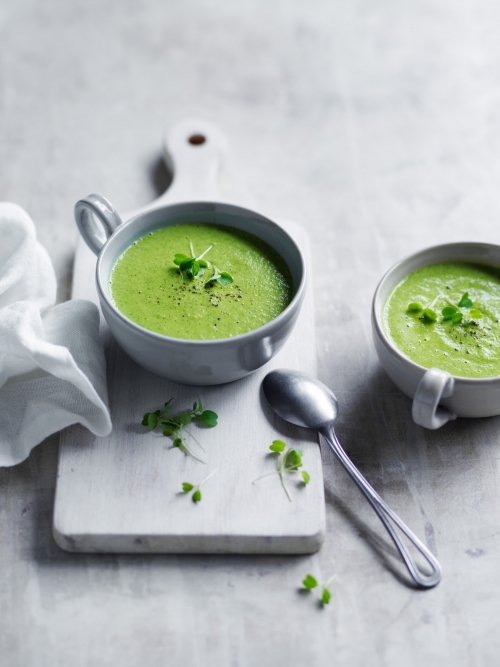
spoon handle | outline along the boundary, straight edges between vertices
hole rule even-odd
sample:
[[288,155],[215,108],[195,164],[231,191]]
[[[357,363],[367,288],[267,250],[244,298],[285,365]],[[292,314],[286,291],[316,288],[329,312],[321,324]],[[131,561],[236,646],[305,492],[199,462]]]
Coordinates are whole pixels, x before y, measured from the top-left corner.
[[[390,507],[385,502],[370,485],[348,457],[339,442],[333,428],[328,428],[321,432],[328,444],[354,481],[363,493],[381,520],[395,544],[411,576],[417,585],[423,588],[430,588],[436,586],[441,578],[441,567],[436,558]],[[395,530],[391,521],[399,528],[422,555],[430,565],[432,572],[428,574],[423,573],[416,564],[413,558]]]

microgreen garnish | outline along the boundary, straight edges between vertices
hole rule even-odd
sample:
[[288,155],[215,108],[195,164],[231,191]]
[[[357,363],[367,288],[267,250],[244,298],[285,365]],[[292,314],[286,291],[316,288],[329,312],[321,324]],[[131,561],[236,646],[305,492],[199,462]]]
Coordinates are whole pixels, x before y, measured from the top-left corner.
[[423,309],[421,305],[420,304],[416,302],[413,302],[409,304],[407,310],[410,312],[418,312],[422,310]]
[[194,402],[192,410],[182,412],[177,415],[172,415],[170,411],[170,407],[174,399],[172,398],[165,403],[164,407],[163,416],[160,410],[150,413],[145,413],[141,424],[145,426],[151,431],[155,430],[158,425],[162,427],[164,437],[173,437],[173,447],[177,447],[187,455],[203,462],[200,458],[193,453],[187,444],[184,435],[186,433],[197,442],[193,435],[183,428],[194,420],[198,420],[210,427],[216,426],[218,417],[216,413],[210,410],[203,410],[201,398]]
[[182,489],[184,493],[188,493],[193,490],[192,499],[193,502],[196,503],[200,502],[202,498],[201,492],[200,490],[203,485],[216,473],[218,469],[216,469],[196,486],[188,482],[184,482],[182,485]]
[[278,455],[278,470],[263,475],[257,478],[254,482],[271,475],[278,474],[280,477],[282,485],[289,500],[293,501],[285,482],[285,473],[292,473],[301,472],[302,484],[307,485],[310,481],[310,475],[305,471],[298,470],[302,467],[302,459],[303,453],[300,449],[294,448],[290,448],[286,451],[286,444],[280,440],[274,440],[272,444],[269,448],[273,453]]
[[433,322],[437,320],[437,316],[434,310],[430,308],[425,308],[423,312],[424,317],[429,320]]
[[[330,603],[331,597],[331,593],[328,587],[332,580],[335,578],[336,574],[334,574],[331,578],[322,584],[322,593],[320,598],[321,604],[326,605]],[[302,584],[306,590],[310,591],[319,586],[318,582],[314,576],[308,573],[302,582]]]
[[[470,309],[474,303],[469,297],[468,292],[465,292],[456,306],[451,303],[443,294],[438,295],[428,306],[424,308],[417,302],[411,302],[407,308],[407,312],[412,313],[423,311],[419,318],[424,321],[437,322],[437,315],[433,308],[434,303],[440,298],[445,298],[449,305],[445,306],[441,312],[442,316],[442,322],[450,322],[453,324],[460,324],[464,318],[464,313],[458,311],[459,308]],[[477,324],[473,319],[479,319],[483,317],[482,313],[477,308],[469,311],[470,319],[464,324]]]
[[179,272],[183,278],[187,277],[191,279],[204,274],[204,270],[208,267],[208,263],[203,258],[206,254],[213,246],[209,246],[201,255],[197,256],[195,254],[192,242],[190,241],[191,258],[181,253],[176,254],[174,258],[174,262],[179,268]]
[[220,285],[224,286],[229,284],[233,282],[233,279],[229,273],[225,272],[220,272],[218,268],[213,265],[214,273],[210,279],[205,282],[205,286],[212,285],[216,282]]
[[442,313],[443,317],[443,321],[451,320],[453,317],[453,315],[457,313],[457,309],[453,306],[448,306],[444,308],[443,307]]
[[463,308],[471,308],[473,304],[472,300],[468,297],[468,292],[465,292],[462,296],[460,302],[458,303],[458,307]]
[[187,256],[181,253],[174,254],[174,263],[179,267],[179,271],[183,279],[193,279],[196,277],[200,277],[205,273],[205,269],[213,267],[213,274],[211,278],[205,282],[205,286],[212,286],[216,283],[222,286],[228,285],[233,282],[232,276],[228,273],[224,271],[221,272],[217,267],[208,261],[202,258],[212,249],[213,245],[210,245],[201,255],[196,256],[192,242],[190,240],[190,246],[191,256]]

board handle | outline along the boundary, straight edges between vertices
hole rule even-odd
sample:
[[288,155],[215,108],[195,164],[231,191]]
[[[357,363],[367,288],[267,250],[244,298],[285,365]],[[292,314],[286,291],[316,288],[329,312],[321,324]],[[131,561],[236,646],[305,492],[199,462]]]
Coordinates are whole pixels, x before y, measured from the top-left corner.
[[198,119],[188,119],[177,124],[171,129],[164,142],[164,159],[167,165],[173,172],[173,181],[168,190],[154,204],[164,204],[185,201],[199,200],[220,201],[221,197],[217,183],[217,179],[226,153],[227,145],[226,137],[219,128],[206,120]]

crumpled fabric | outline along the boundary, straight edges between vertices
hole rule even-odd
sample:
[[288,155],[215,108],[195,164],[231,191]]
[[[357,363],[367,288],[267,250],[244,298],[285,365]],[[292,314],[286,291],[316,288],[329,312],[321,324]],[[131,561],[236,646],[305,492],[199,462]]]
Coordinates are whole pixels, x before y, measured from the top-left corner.
[[109,412],[104,351],[99,333],[99,313],[95,304],[85,300],[75,300],[56,305],[56,280],[54,270],[47,252],[37,240],[35,226],[28,214],[14,203],[0,203],[0,466],[12,466],[26,459],[34,447],[50,435],[72,424],[80,423],[99,436],[109,435],[112,426]]

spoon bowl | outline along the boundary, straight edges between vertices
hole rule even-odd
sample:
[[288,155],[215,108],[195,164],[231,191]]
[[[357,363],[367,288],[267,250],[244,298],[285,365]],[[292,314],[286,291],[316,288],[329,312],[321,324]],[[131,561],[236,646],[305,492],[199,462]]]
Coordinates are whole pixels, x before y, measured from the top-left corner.
[[271,372],[264,378],[263,389],[266,399],[273,410],[285,420],[295,425],[320,431],[326,425],[335,421],[338,414],[338,401],[330,389],[308,374],[293,370],[276,370]]
[[[441,578],[441,569],[437,560],[428,549],[376,492],[350,460],[338,440],[334,430],[334,423],[338,414],[338,402],[333,392],[316,378],[294,370],[278,369],[269,373],[263,380],[263,390],[270,407],[283,419],[293,424],[316,430],[321,433],[332,450],[364,495],[384,525],[397,548],[412,578],[420,588],[429,588],[436,586]],[[396,526],[423,556],[431,568],[430,574],[421,571],[395,529]]]

